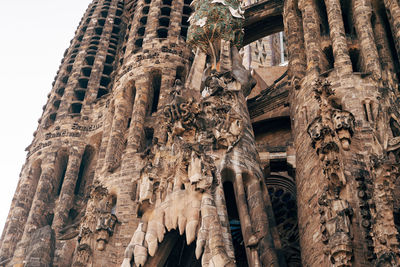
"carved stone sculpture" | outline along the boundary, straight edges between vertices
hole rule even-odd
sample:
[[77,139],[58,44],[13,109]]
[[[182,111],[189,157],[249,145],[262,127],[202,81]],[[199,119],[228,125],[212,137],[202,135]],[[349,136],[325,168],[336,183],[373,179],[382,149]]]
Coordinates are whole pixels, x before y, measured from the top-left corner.
[[79,243],[73,261],[73,266],[86,266],[91,264],[93,254],[96,249],[100,251],[104,250],[110,236],[112,236],[118,218],[112,212],[113,205],[115,204],[115,200],[112,195],[109,194],[107,188],[101,185],[96,185],[91,192],[85,216],[84,216],[80,226],[80,231],[78,239]]
[[355,121],[354,117],[350,112],[339,110],[334,110],[332,116],[334,127],[335,130],[338,135],[339,140],[341,141],[342,147],[345,150],[349,150],[350,141],[354,131],[354,125]]
[[323,242],[327,244],[327,252],[334,267],[335,266],[352,266],[351,262],[352,256],[352,245],[351,222],[351,218],[353,214],[352,209],[347,201],[341,199],[337,194],[333,197],[327,192],[322,194],[319,200],[321,219],[322,224],[321,229],[323,236]]

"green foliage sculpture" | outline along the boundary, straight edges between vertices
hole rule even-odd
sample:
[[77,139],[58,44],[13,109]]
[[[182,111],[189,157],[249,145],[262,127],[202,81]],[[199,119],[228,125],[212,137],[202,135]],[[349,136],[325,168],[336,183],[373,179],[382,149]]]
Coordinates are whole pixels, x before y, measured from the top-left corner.
[[238,48],[242,45],[243,35],[243,26],[244,18],[240,3],[238,0],[195,0],[192,4],[195,10],[189,19],[190,23],[188,34],[188,43],[195,47],[197,47],[207,54],[211,56],[212,62],[212,68],[216,70],[219,59],[221,40],[229,41],[232,46],[236,46]]

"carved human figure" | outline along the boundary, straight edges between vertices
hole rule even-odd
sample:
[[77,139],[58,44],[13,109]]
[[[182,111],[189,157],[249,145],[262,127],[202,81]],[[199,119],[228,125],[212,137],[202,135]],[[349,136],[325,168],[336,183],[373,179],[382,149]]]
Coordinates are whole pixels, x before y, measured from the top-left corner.
[[307,131],[311,138],[313,147],[315,148],[323,167],[324,173],[329,180],[330,181],[330,185],[334,187],[334,188],[341,187],[346,184],[346,180],[343,173],[341,169],[339,158],[339,149],[338,145],[334,142],[334,134],[328,125],[324,124],[321,117],[317,117],[309,126]]
[[141,173],[141,179],[139,191],[139,202],[142,203],[147,200],[151,205],[151,201],[153,193],[153,177],[150,177],[152,169],[152,165],[149,161],[146,166],[143,169]]
[[94,249],[101,251],[105,249],[105,247],[109,240],[109,238],[113,233],[118,218],[113,213],[113,207],[116,203],[116,198],[109,194],[107,188],[101,185],[97,185],[91,192],[85,216],[83,218],[78,239],[79,244],[73,261],[73,266],[89,266],[92,259]]
[[347,201],[340,198],[338,194],[336,194],[332,197],[330,193],[324,192],[319,200],[319,203],[322,209],[321,213],[322,233],[324,238],[323,241],[327,242],[329,255],[333,266],[351,266],[352,252],[352,246],[351,219],[353,211],[350,205]]
[[345,150],[349,150],[350,141],[354,131],[354,125],[355,121],[354,117],[350,112],[346,111],[338,110],[334,110],[332,114],[332,119],[335,130],[337,132],[339,140],[341,141],[342,147]]
[[102,251],[104,250],[106,245],[108,242],[111,235],[113,234],[115,225],[116,225],[117,219],[117,218],[114,214],[108,213],[105,214],[100,216],[98,220],[98,223],[96,227],[97,237],[96,242],[97,240],[97,250]]
[[200,182],[202,174],[201,158],[197,156],[195,152],[193,150],[191,156],[191,161],[188,170],[188,174],[191,184],[196,184],[199,182]]

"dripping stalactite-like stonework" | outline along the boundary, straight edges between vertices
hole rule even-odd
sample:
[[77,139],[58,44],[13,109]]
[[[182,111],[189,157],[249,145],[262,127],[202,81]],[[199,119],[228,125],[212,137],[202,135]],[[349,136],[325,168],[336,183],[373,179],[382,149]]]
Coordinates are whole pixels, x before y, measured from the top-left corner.
[[[35,266],[216,266],[400,266],[400,179],[400,117],[399,84],[400,62],[400,3],[395,0],[266,0],[257,2],[228,0],[93,0],[85,13],[58,70],[32,142],[27,148],[27,157],[0,241],[0,266],[12,267]],[[269,56],[276,65],[261,65]]]

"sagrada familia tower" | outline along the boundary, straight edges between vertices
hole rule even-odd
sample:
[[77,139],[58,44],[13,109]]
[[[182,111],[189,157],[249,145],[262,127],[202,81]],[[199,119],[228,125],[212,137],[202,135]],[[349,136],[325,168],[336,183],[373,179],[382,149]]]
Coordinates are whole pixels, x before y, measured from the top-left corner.
[[[213,267],[236,266],[400,266],[400,163],[400,4],[398,0],[263,0],[252,4],[235,0],[94,0],[89,6],[63,59],[32,142],[27,148],[27,157],[0,242],[0,266],[14,267],[33,266],[120,266]],[[273,68],[265,68],[264,73],[244,67],[241,47],[282,30],[285,36],[288,64],[280,74]]]

